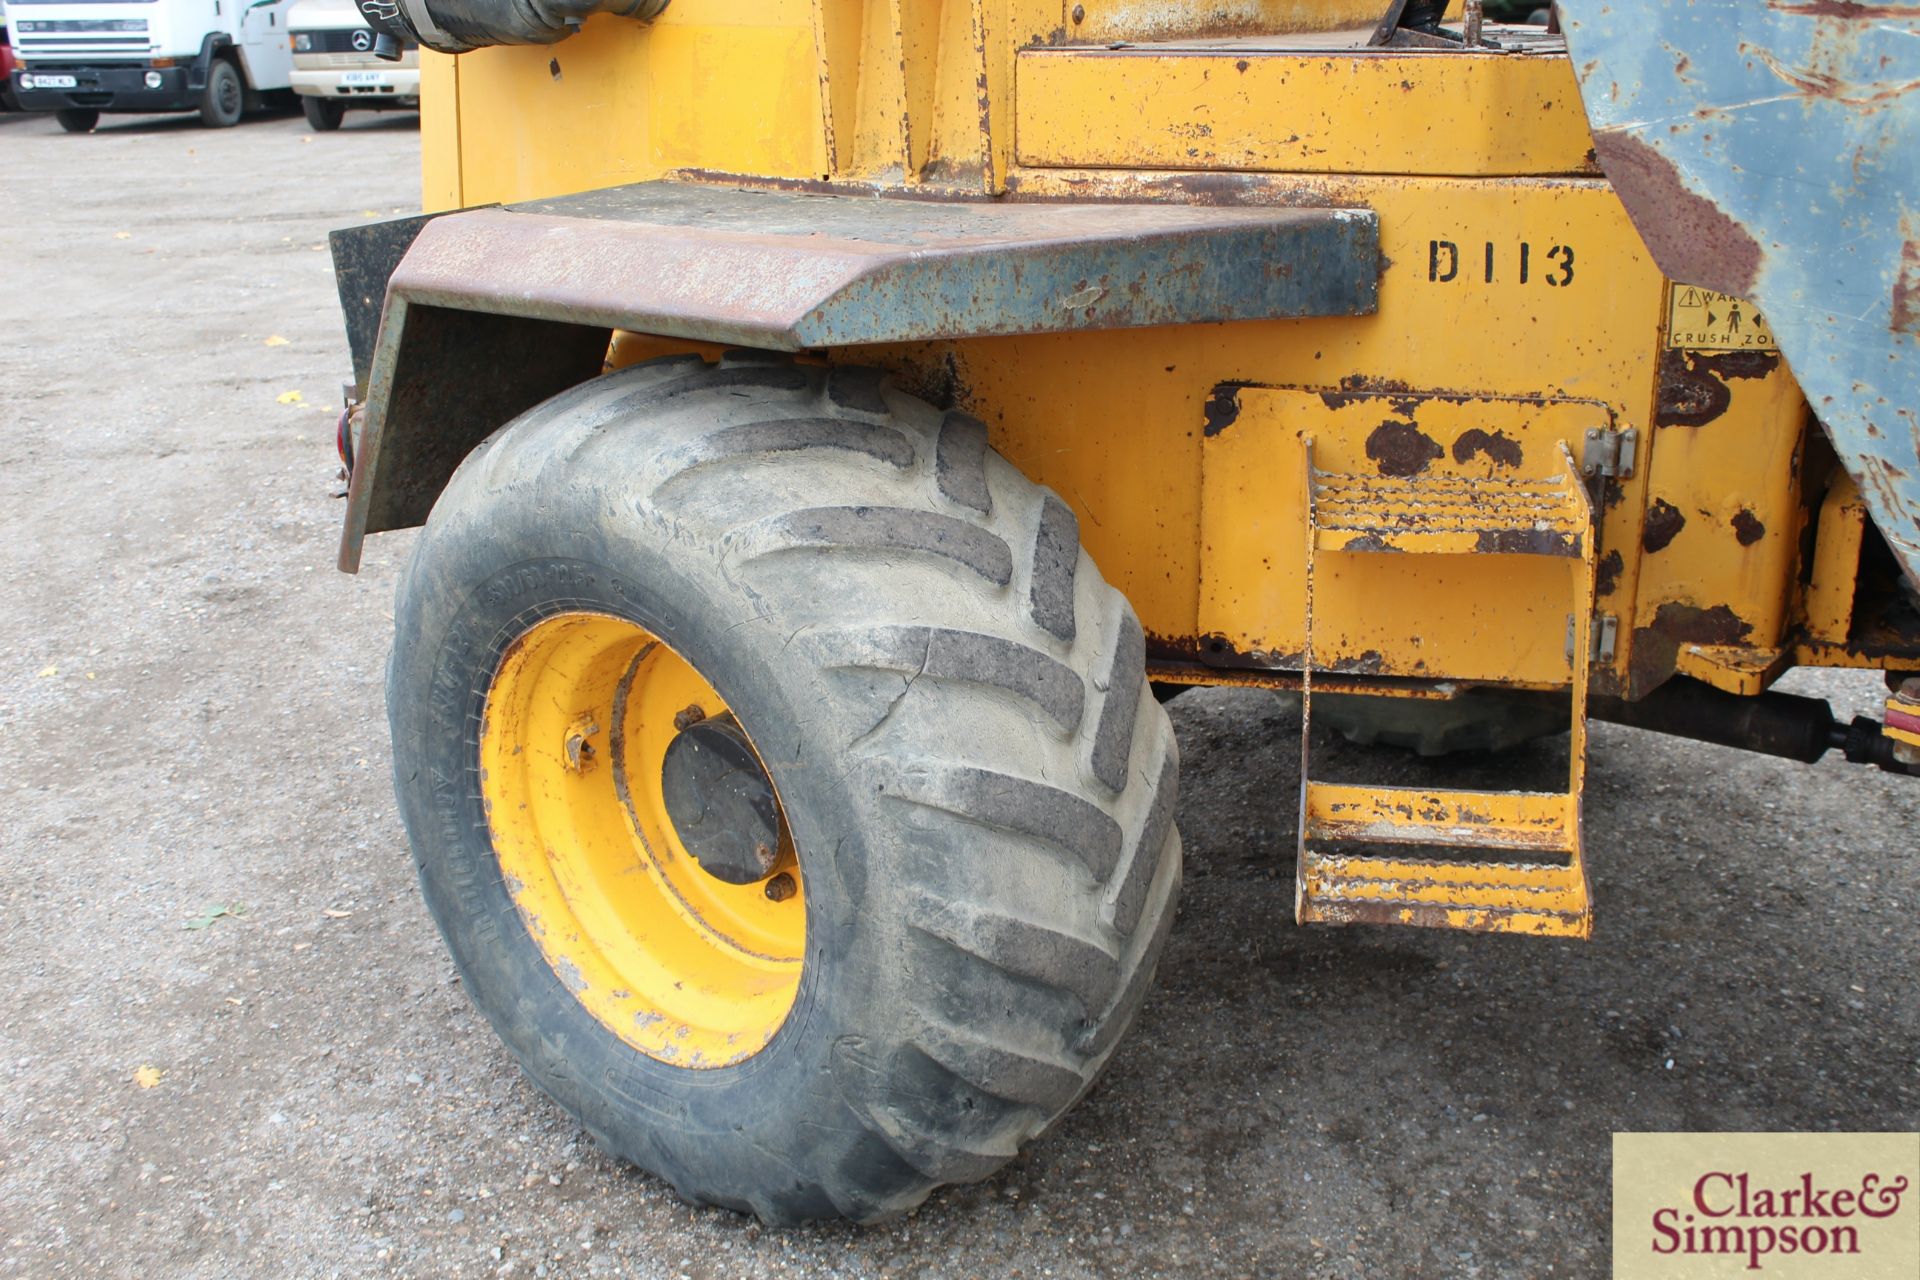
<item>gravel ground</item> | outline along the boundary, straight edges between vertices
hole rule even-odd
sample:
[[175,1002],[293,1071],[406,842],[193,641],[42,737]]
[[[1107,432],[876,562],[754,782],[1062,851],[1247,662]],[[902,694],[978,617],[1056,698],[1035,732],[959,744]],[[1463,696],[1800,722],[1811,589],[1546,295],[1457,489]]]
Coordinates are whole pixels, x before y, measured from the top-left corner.
[[[1381,930],[1299,930],[1290,921],[1298,717],[1273,694],[1197,690],[1172,704],[1183,745],[1188,889],[1157,992],[1100,1086],[1044,1140],[988,1184],[942,1193],[913,1218],[882,1228],[773,1232],[729,1213],[689,1208],[652,1179],[610,1161],[526,1083],[468,1004],[416,895],[389,788],[380,677],[407,534],[378,537],[357,579],[331,571],[340,512],[330,434],[346,359],[322,243],[326,229],[415,204],[418,133],[410,117],[355,118],[331,136],[282,117],[211,134],[184,120],[115,120],[93,137],[66,137],[47,119],[0,118],[0,234],[13,339],[0,347],[5,424],[0,506],[0,1015],[0,1275],[1225,1276],[1599,1276],[1608,1270],[1609,1134],[1622,1129],[1913,1129],[1920,1126],[1919,785],[1834,763],[1804,768],[1599,726],[1587,810],[1600,930],[1589,945]],[[1326,743],[1327,768],[1414,779],[1418,761]],[[1875,678],[1803,672],[1789,686],[1868,711]],[[1554,765],[1551,751],[1473,766],[1483,786]]]

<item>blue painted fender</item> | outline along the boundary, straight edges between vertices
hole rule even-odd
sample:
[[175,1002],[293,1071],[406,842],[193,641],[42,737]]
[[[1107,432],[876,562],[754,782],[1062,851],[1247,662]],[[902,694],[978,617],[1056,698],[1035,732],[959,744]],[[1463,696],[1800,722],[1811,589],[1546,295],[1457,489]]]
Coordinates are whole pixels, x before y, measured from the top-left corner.
[[1741,296],[1765,313],[1781,351],[1910,580],[1920,588],[1920,1],[1857,4],[1849,0],[1676,0],[1672,3],[1562,0],[1563,26],[1602,166],[1662,271],[1674,280]]

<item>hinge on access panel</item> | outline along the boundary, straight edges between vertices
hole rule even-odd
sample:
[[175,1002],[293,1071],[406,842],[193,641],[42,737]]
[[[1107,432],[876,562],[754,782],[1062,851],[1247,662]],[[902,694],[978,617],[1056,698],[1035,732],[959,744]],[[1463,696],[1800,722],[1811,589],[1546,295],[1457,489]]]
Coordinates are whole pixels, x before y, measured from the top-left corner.
[[1587,477],[1629,478],[1633,475],[1637,456],[1638,431],[1632,428],[1616,431],[1596,427],[1587,429],[1582,450],[1581,461],[1582,474]]
[[[1616,655],[1618,624],[1617,614],[1595,614],[1590,620],[1589,651],[1590,664],[1610,663]],[[1566,633],[1566,656],[1569,663],[1573,662],[1576,618],[1568,614]]]

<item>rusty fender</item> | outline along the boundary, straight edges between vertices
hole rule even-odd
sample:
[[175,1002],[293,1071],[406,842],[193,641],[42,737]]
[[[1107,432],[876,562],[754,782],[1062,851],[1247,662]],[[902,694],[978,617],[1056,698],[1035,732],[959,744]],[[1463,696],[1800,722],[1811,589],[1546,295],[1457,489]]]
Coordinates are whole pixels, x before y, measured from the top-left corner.
[[[355,571],[364,534],[421,524],[461,458],[496,428],[536,403],[598,374],[613,330],[756,348],[801,352],[921,340],[1373,313],[1381,265],[1376,216],[1366,209],[1223,208],[1181,204],[934,202],[661,181],[334,234],[334,249],[366,401],[340,557],[341,569]],[[404,245],[382,292],[365,260],[392,257]],[[376,299],[384,297],[375,341],[362,351]]]

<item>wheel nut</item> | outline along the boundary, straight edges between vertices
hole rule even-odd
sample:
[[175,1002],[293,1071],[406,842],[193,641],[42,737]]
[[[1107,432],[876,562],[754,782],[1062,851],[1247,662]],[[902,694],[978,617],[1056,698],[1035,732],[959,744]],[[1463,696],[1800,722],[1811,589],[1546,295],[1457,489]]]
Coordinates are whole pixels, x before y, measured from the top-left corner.
[[783,872],[766,881],[765,896],[770,900],[776,902],[786,901],[795,895],[797,887],[791,874]]
[[691,725],[699,722],[707,718],[703,708],[697,704],[692,704],[675,714],[673,722],[676,729],[683,731]]
[[563,742],[563,748],[568,770],[575,772],[584,772],[594,756],[594,749],[589,739],[599,731],[597,724],[589,720],[570,727]]

